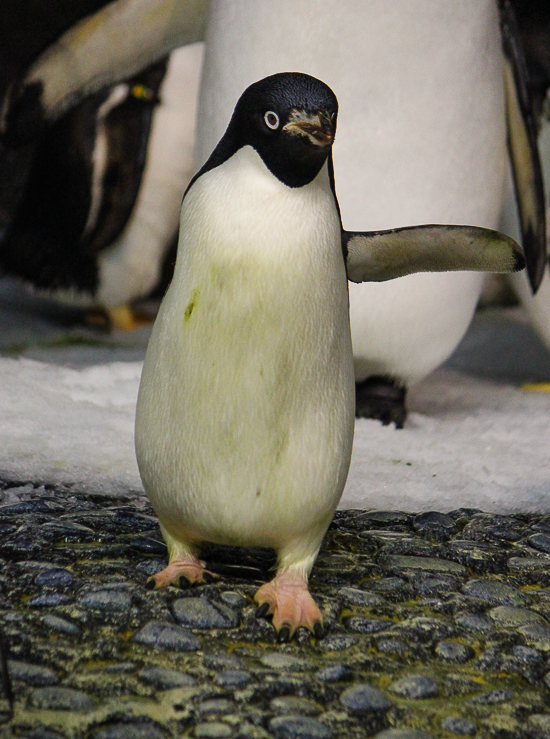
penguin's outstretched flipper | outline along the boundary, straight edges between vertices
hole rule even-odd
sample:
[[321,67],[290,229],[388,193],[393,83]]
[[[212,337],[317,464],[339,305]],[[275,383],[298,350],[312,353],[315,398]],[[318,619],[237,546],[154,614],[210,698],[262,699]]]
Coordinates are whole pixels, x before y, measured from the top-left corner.
[[536,293],[543,278],[547,262],[546,237],[546,215],[545,200],[541,166],[537,143],[537,127],[528,82],[528,72],[512,3],[508,0],[499,0],[499,6],[504,58],[504,71],[509,155],[513,174],[514,185],[527,271],[532,291]]
[[519,271],[525,267],[525,260],[519,245],[511,238],[493,230],[471,226],[439,225],[424,225],[364,233],[343,231],[342,236],[348,279],[354,282],[380,282],[418,272],[481,271],[504,273]]
[[34,62],[21,81],[13,86],[4,103],[0,130],[6,143],[17,146],[27,143],[38,135],[46,122],[53,122],[80,100],[108,85],[132,75],[165,55],[177,47],[204,40],[207,5],[206,0],[114,0],[100,10],[78,22],[67,31]]

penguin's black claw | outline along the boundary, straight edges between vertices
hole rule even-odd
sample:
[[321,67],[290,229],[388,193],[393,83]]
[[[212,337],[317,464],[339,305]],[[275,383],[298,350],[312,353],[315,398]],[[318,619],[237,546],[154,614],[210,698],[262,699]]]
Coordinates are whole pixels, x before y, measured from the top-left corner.
[[156,582],[154,578],[150,578],[146,581],[145,588],[150,591],[154,590],[156,586]]
[[372,376],[356,385],[356,418],[369,418],[380,420],[384,426],[394,423],[397,429],[403,428],[407,415],[405,404],[406,388],[390,378],[379,376]]
[[277,643],[286,643],[290,641],[290,636],[291,634],[289,625],[284,624],[279,631],[277,635]]
[[186,589],[190,588],[192,584],[189,580],[185,575],[181,575],[178,581],[178,585],[180,589]]
[[266,617],[269,611],[269,603],[265,602],[264,603],[260,605],[257,609],[255,614],[256,618],[262,618]]
[[316,638],[319,639],[323,638],[324,634],[324,630],[322,625],[320,622],[316,622],[313,626],[313,633]]

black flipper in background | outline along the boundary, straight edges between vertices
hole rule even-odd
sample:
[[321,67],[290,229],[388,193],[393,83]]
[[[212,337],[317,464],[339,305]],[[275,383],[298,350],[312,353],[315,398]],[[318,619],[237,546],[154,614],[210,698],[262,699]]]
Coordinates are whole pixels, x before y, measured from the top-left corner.
[[513,5],[511,0],[498,0],[505,65],[506,110],[508,134],[508,145],[513,174],[515,191],[522,236],[522,244],[526,258],[527,270],[532,290],[536,292],[543,278],[547,262],[546,231],[546,213],[545,198],[541,167],[537,144],[537,127],[528,84],[528,73]]

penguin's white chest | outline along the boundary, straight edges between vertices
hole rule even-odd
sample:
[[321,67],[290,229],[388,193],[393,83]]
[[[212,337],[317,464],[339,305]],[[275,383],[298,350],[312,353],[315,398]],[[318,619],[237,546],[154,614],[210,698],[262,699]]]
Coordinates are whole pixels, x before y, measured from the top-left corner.
[[163,524],[177,539],[184,531],[186,538],[236,544],[281,547],[313,528],[325,527],[341,495],[348,470],[354,423],[354,386],[346,274],[341,249],[340,225],[325,166],[313,182],[301,188],[289,188],[273,177],[253,148],[244,147],[225,163],[200,177],[186,196],[182,210],[179,251],[174,279],[160,310],[148,350],[139,395],[136,428],[136,449],[144,486]]

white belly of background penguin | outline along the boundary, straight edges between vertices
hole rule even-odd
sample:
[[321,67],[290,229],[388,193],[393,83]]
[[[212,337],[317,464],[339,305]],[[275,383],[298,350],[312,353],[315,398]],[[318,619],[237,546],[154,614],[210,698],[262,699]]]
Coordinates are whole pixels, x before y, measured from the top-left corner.
[[360,234],[343,231],[334,186],[331,151],[336,126],[337,100],[328,86],[306,74],[275,74],[248,87],[239,100],[227,130],[207,162],[191,183],[183,200],[178,255],[174,278],[161,307],[147,352],[138,399],[136,423],[136,451],[143,484],[159,518],[169,552],[169,566],[149,580],[151,589],[174,582],[201,583],[209,574],[197,556],[201,542],[272,547],[279,557],[276,578],[259,589],[255,597],[263,615],[270,614],[282,640],[288,639],[300,625],[321,634],[322,617],[308,590],[306,581],[347,479],[354,428],[354,374],[350,333],[347,281],[383,280],[420,270],[472,269],[510,271],[524,266],[521,253],[514,241],[487,230],[468,227],[430,226]]

